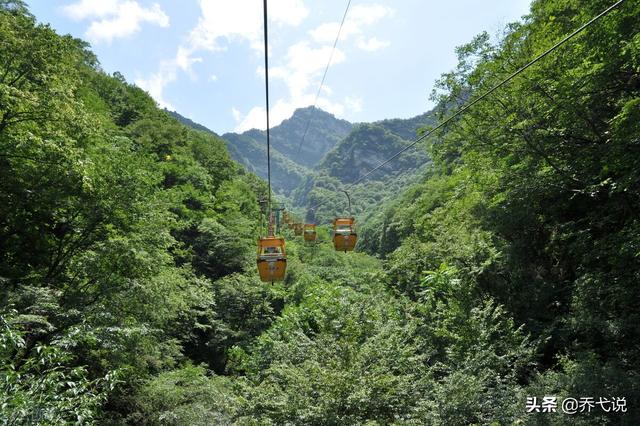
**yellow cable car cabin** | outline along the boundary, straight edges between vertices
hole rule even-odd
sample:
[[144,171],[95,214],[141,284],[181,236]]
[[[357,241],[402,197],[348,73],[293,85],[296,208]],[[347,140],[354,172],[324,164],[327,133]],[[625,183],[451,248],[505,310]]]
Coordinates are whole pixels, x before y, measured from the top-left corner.
[[310,242],[315,241],[317,233],[316,232],[316,225],[314,224],[305,224],[303,233],[305,241]]
[[296,236],[299,236],[303,234],[303,224],[301,223],[295,223],[294,226],[294,232]]
[[285,247],[285,240],[281,237],[270,236],[261,238],[258,241],[257,266],[261,281],[266,282],[283,281],[285,274],[287,261]]
[[353,250],[357,241],[357,235],[355,229],[355,218],[337,218],[333,220],[333,241],[335,250],[347,252]]

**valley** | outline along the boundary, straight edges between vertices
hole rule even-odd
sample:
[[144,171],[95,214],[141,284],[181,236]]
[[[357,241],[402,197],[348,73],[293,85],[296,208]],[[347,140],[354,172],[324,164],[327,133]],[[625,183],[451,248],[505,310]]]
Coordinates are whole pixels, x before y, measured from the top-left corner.
[[[196,51],[182,46],[151,80],[131,82],[120,72],[106,72],[93,49],[106,49],[105,64],[120,53],[139,60],[158,51],[132,51],[113,28],[126,23],[127,43],[134,43],[142,28],[131,24],[157,25],[150,47],[161,48],[175,17],[188,14],[173,3],[103,2],[71,2],[59,11],[74,11],[74,29],[86,17],[98,19],[87,37],[109,30],[109,43],[95,47],[40,20],[30,10],[42,11],[46,3],[0,0],[0,423],[10,425],[106,424],[113,425],[635,425],[640,424],[640,218],[640,2],[533,0],[527,15],[505,26],[497,35],[482,32],[455,49],[457,63],[433,83],[436,108],[411,118],[354,124],[314,107],[302,107],[273,129],[222,134],[166,109],[162,96],[185,92],[176,87],[216,87],[214,99],[237,122],[234,104],[223,102],[225,92],[205,60],[228,51],[210,43]],[[254,61],[263,40],[266,89],[270,40],[265,30],[284,27],[268,19],[265,0],[263,33],[255,14],[243,39],[236,31],[216,37],[200,26],[238,6],[236,2],[210,2],[195,31],[177,41],[186,44],[205,34],[236,49],[226,58]],[[270,195],[298,220],[316,224],[315,241],[285,227],[275,235],[267,230],[265,207]],[[369,53],[385,43],[362,39],[351,26],[352,46]],[[412,28],[419,43],[443,43],[425,36],[427,27]],[[403,53],[402,64],[424,53],[421,47]],[[270,139],[272,180],[267,180],[267,134]],[[414,146],[412,140],[436,127],[434,134]],[[350,218],[329,226],[332,218],[355,215],[355,230]],[[225,61],[220,71],[239,71]],[[162,7],[172,6],[172,23]],[[159,83],[176,84],[162,93]],[[222,32],[227,21],[211,26]],[[297,49],[314,51],[304,42]]]

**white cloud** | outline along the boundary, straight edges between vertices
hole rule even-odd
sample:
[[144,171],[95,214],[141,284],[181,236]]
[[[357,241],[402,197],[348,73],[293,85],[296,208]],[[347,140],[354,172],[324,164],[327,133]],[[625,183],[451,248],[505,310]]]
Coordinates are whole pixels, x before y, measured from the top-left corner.
[[190,51],[181,46],[180,46],[176,54],[175,62],[178,67],[184,71],[190,72],[191,68],[194,63],[199,63],[204,60],[200,57],[194,57]]
[[371,25],[377,23],[380,19],[394,15],[393,9],[389,8],[389,7],[377,4],[365,4],[363,5],[356,5],[350,9],[347,19],[347,23],[351,23],[360,26]]
[[[197,25],[191,33],[189,43],[191,49],[196,50],[202,49],[207,50],[221,50],[225,48],[221,41],[230,42],[236,40],[247,41],[254,50],[262,51],[263,16],[261,2],[254,0],[199,0],[201,15]],[[302,0],[273,0],[269,5],[269,19],[276,24],[294,26],[299,26],[309,13]]]
[[234,107],[232,107],[232,114],[236,122],[240,122],[242,119],[242,117],[240,111]]
[[352,111],[355,112],[361,112],[363,107],[363,102],[361,98],[355,97],[346,97],[344,101],[346,107]]
[[[191,75],[193,64],[203,61],[195,54],[202,51],[225,51],[229,42],[240,41],[248,42],[251,48],[259,52],[263,52],[262,32],[263,28],[262,2],[258,0],[198,0],[201,11],[201,15],[196,26],[190,33],[186,42],[178,48],[175,58],[161,63],[159,71],[145,79],[140,77],[135,83],[150,93],[162,107],[170,104],[162,96],[165,86],[176,80],[178,69]],[[309,13],[302,0],[271,0],[269,4],[269,20],[277,25],[299,26]],[[75,16],[87,16],[91,8],[87,4],[100,3],[101,0],[81,0],[77,5]],[[113,6],[104,6],[100,14],[113,14]],[[251,111],[245,119],[253,120],[257,113]],[[218,78],[213,74],[208,80],[214,81]],[[119,4],[120,0],[104,0]]]
[[257,106],[251,109],[247,115],[243,117],[238,110],[234,111],[234,117],[238,123],[236,127],[234,128],[234,132],[240,133],[254,128],[259,129],[266,129],[266,117],[265,108]]
[[[271,125],[276,125],[292,115],[296,108],[312,105],[324,70],[329,59],[339,26],[339,22],[328,22],[320,25],[309,32],[310,40],[299,41],[289,47],[283,63],[270,69],[270,76],[274,79],[281,79],[286,85],[290,95],[286,98],[278,99],[270,112]],[[382,41],[374,37],[366,39],[364,35],[367,27],[376,23],[380,20],[393,14],[393,10],[385,6],[374,4],[352,6],[342,29],[339,42],[344,46],[351,38],[355,40],[355,47],[367,51],[373,51],[388,46],[390,42]],[[342,117],[346,112],[360,112],[364,106],[361,98],[348,96],[340,101],[332,101],[333,90],[325,83],[317,101],[317,107]],[[265,109],[260,106],[255,106],[244,116],[238,113],[239,121],[234,131],[241,132],[254,128],[262,129],[266,128]],[[331,62],[331,66],[346,62],[346,55],[342,49],[336,48]],[[257,74],[264,79],[264,68],[258,68]],[[321,45],[318,47],[311,46],[311,41]]]
[[103,42],[111,43],[114,39],[129,36],[139,31],[142,23],[146,22],[163,27],[169,27],[169,19],[160,6],[156,3],[149,8],[142,7],[137,1],[129,0],[81,0],[63,7],[63,12],[72,19],[80,21],[87,19],[92,20],[85,34],[89,40],[96,43]]
[[[356,5],[351,8],[348,14],[340,34],[340,41],[343,43],[355,35],[361,35],[364,31],[365,27],[375,24],[383,18],[388,17],[393,15],[393,10],[385,6],[376,4],[368,4],[364,5]],[[309,32],[313,40],[319,43],[333,43],[340,26],[340,22],[328,22],[320,25]]]
[[303,0],[272,0],[269,4],[269,13],[270,19],[274,21],[275,23],[283,25],[296,26],[300,25],[309,14],[308,10],[304,5]]
[[382,41],[376,38],[377,37],[373,37],[367,40],[363,39],[359,39],[356,45],[359,48],[366,51],[375,51],[389,46],[390,42],[386,41]]
[[[233,43],[243,43],[259,54],[263,53],[262,1],[257,0],[198,0],[201,11],[201,15],[196,25],[179,48],[174,58],[163,62],[157,72],[146,79],[138,79],[135,83],[148,91],[163,107],[170,104],[163,99],[164,88],[178,77],[179,72],[191,73],[194,64],[202,61],[200,55],[202,51],[215,52],[225,51]],[[271,58],[270,78],[284,82],[288,90],[288,94],[272,101],[270,116],[273,127],[292,115],[295,109],[313,104],[323,72],[328,61],[339,25],[339,22],[326,22],[308,32],[307,36],[294,42],[283,57]],[[345,52],[350,46],[367,51],[372,51],[386,47],[389,43],[367,35],[368,27],[393,14],[393,10],[378,3],[352,6],[342,31],[339,46],[333,53],[332,66],[345,62],[347,58]],[[300,26],[309,14],[303,0],[270,0],[269,22],[281,26]],[[317,106],[340,117],[346,112],[360,112],[364,106],[361,98],[350,96],[335,101],[330,85],[325,84],[317,101]],[[235,131],[240,132],[253,128],[264,129],[266,125],[265,108],[258,104],[245,113],[234,107],[231,112],[236,123]],[[264,69],[260,67],[255,71],[258,77],[264,79]],[[211,75],[208,80],[216,82],[217,76]]]
[[211,74],[209,78],[210,81],[213,82],[217,81],[218,79],[217,75],[213,74]]
[[177,69],[176,60],[166,61],[161,63],[159,70],[148,78],[138,78],[134,81],[136,85],[150,94],[162,108],[166,108],[170,110],[175,110],[175,107],[165,100],[163,94],[165,86],[177,79]]
[[65,14],[76,21],[80,21],[88,18],[103,17],[117,13],[118,7],[120,0],[82,0],[75,3],[64,6],[62,9]]
[[260,11],[256,1],[246,0],[223,1],[215,0],[199,0],[201,11],[201,16],[196,27],[192,31],[189,38],[189,49],[194,50],[221,50],[220,39],[225,39],[229,41],[236,39],[245,39],[251,41],[259,40],[260,33],[262,25]]
[[[273,67],[270,71],[270,75],[275,79],[280,79],[284,81],[288,88],[292,101],[304,106],[303,102],[313,103],[313,96],[309,99],[309,90],[313,91],[313,87],[320,84],[319,78],[321,73],[325,68],[330,55],[332,47],[327,45],[319,48],[313,48],[309,46],[308,42],[300,42],[291,46],[288,50],[286,57],[286,63],[281,66]],[[332,64],[335,65],[345,61],[346,56],[340,49],[336,48],[332,60]]]
[[[266,111],[264,107],[260,106],[254,106],[245,117],[238,113],[240,119],[234,131],[240,133],[254,128],[263,130],[266,129]],[[270,124],[272,127],[280,123],[291,116],[297,107],[297,105],[289,100],[280,99],[274,104],[270,110]]]

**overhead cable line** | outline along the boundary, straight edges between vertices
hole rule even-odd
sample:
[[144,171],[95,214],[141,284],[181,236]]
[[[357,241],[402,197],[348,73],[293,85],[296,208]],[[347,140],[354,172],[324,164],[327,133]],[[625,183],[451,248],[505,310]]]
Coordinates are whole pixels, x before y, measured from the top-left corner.
[[[454,119],[464,113],[497,90],[504,86],[524,71],[544,58],[583,31],[591,25],[607,15],[627,0],[619,0],[571,33],[566,36],[544,52],[514,72],[505,79],[488,90],[478,97],[461,108],[448,118],[433,128],[416,139],[411,143],[397,152],[387,159],[382,162],[346,187],[345,190],[350,189],[367,178],[375,172],[400,156],[400,155],[448,124]],[[327,201],[323,201],[308,209],[314,210]]]
[[272,231],[271,217],[272,203],[271,175],[270,152],[270,119],[269,96],[268,51],[268,29],[267,0],[263,0],[264,42],[265,76],[265,84],[266,106],[266,126],[267,148],[267,164],[268,186],[268,208],[267,206],[269,229],[269,235]]
[[[330,55],[329,59],[324,71],[322,79],[314,100],[313,108],[315,108],[325,81],[328,70],[331,64],[340,35],[349,9],[350,8],[351,0],[348,0],[347,5],[342,18]],[[304,142],[310,126],[311,120],[311,115],[307,121],[307,122],[303,136],[298,147],[296,155],[299,155],[302,146]]]

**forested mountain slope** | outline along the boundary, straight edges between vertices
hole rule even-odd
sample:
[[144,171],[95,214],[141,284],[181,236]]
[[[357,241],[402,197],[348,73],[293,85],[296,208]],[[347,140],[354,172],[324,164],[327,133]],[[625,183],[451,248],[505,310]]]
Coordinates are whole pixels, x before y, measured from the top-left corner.
[[[247,171],[263,178],[267,177],[266,146],[266,137],[265,133],[256,129],[252,129],[242,134],[228,133],[224,135],[224,141],[231,158],[243,165]],[[311,171],[306,167],[296,163],[282,154],[277,149],[271,148],[272,164],[272,184],[277,194],[288,195]],[[219,137],[216,133],[202,125],[191,120],[174,111],[168,113],[183,124],[194,129],[203,131]]]
[[408,150],[395,161],[385,165],[369,176],[365,182],[350,188],[349,192],[352,202],[352,211],[348,211],[347,197],[339,189],[349,186],[390,157],[414,141],[420,129],[433,124],[436,110],[408,119],[393,119],[355,125],[352,131],[329,152],[317,166],[314,174],[307,176],[292,194],[294,205],[307,209],[306,220],[311,222],[328,223],[333,217],[343,215],[355,215],[362,219],[367,211],[377,209],[382,202],[394,197],[408,186],[418,181],[429,166],[430,160],[424,144],[419,144]]
[[[435,163],[427,178],[378,211],[372,211],[361,229],[361,249],[387,258],[393,287],[417,301],[425,288],[418,284],[425,270],[448,269],[463,282],[470,283],[478,297],[489,298],[501,304],[539,346],[535,373],[526,379],[532,383],[532,395],[625,395],[628,405],[640,405],[639,339],[640,225],[636,212],[640,206],[640,4],[628,1],[559,52],[544,60],[461,118],[430,151]],[[561,1],[535,1],[528,21],[509,26],[503,40],[492,45],[486,33],[460,49],[460,66],[442,79],[443,102],[453,102],[461,93],[480,94],[611,4],[603,0],[571,5]],[[628,410],[634,414],[615,418],[602,411],[575,419],[550,419],[551,424],[635,423],[640,417],[638,408]]]
[[[384,158],[409,144],[415,138],[419,128],[434,123],[434,111],[408,119],[390,119],[368,124],[353,125],[345,120],[338,120],[332,115],[314,107],[296,109],[293,116],[272,129],[272,182],[276,192],[292,199],[294,207],[303,208],[309,205],[309,191],[315,187],[326,186],[328,180],[348,184],[375,166]],[[240,134],[227,133],[222,136],[232,158],[240,163],[249,171],[263,178],[267,177],[266,150],[266,135],[264,131],[253,129]],[[399,187],[413,181],[429,161],[423,145],[408,152],[407,156],[383,169],[371,178],[386,183],[382,186],[396,192]],[[382,198],[373,199],[365,191],[357,196],[361,209],[378,203]],[[198,129],[215,133],[175,112],[171,112],[183,124]],[[318,219],[326,222],[331,215],[326,211]],[[309,126],[307,137],[301,140],[307,125]],[[314,200],[323,195],[316,191]]]
[[155,103],[144,91],[126,83],[120,75],[106,76],[84,42],[56,34],[48,26],[37,25],[21,2],[0,2],[0,251],[0,342],[0,418],[8,424],[56,424],[120,418],[125,412],[131,394],[143,381],[184,361],[200,347],[190,339],[212,313],[212,281],[252,266],[253,244],[259,221],[258,195],[264,194],[265,183],[245,172],[228,157],[223,141],[213,135],[187,128],[156,107]]
[[[330,150],[351,131],[353,125],[346,120],[336,119],[333,115],[315,107],[307,107],[296,110],[292,116],[273,128],[271,132],[273,147],[292,161],[310,168],[315,167],[326,154]],[[267,140],[264,136],[262,140]],[[305,129],[307,132],[305,137]]]
[[[318,166],[318,171],[338,179],[345,184],[352,183],[365,173],[374,168],[383,161],[408,145],[411,140],[403,139],[390,132],[383,126],[376,124],[361,124],[324,157],[322,161]],[[403,173],[409,173],[425,165],[427,158],[426,152],[422,149],[415,149],[409,151],[395,162],[387,164],[371,176],[371,180],[379,180]]]
[[[230,154],[233,158],[241,164],[249,171],[265,179],[267,176],[267,160],[266,137],[262,131],[254,129],[240,135],[234,134],[226,134],[223,136]],[[307,176],[313,172],[309,169],[294,162],[272,147],[271,152],[271,160],[272,184],[275,192],[287,195]]]
[[[331,194],[323,190],[350,183],[370,170],[386,158],[404,147],[414,140],[420,128],[433,124],[435,119],[435,110],[407,119],[391,119],[356,125],[338,119],[317,107],[298,108],[291,117],[271,129],[271,177],[274,190],[290,202],[294,208],[305,208],[324,199],[328,204],[343,203],[335,199],[328,200]],[[424,146],[417,146],[398,161],[390,164],[372,176],[372,180],[382,183],[376,190],[383,188],[382,193],[370,194],[368,185],[355,191],[357,202],[357,211],[362,211],[381,202],[387,196],[417,179],[428,163],[428,157]],[[242,133],[226,133],[222,136],[232,158],[241,164],[250,172],[263,178],[267,177],[267,162],[266,133],[260,130],[252,129]],[[344,208],[322,210],[319,215],[309,215],[307,220],[327,222]],[[187,126],[217,135],[216,133],[176,112],[169,113]],[[308,134],[303,141],[305,129]]]
[[[313,168],[335,144],[348,134],[352,126],[348,121],[336,119],[333,115],[316,108],[309,107],[296,110],[292,117],[271,129],[272,183],[275,190],[287,195],[300,184],[304,177],[310,174]],[[267,177],[266,150],[266,132],[255,129],[240,134],[234,133],[227,133],[222,136],[233,158],[252,172],[263,178]],[[301,142],[308,125],[308,132],[303,144]]]
[[[361,220],[359,252],[346,254],[333,250],[327,227],[320,226],[318,244],[306,244],[287,231],[288,274],[282,283],[260,283],[255,270],[255,244],[260,216],[257,199],[265,195],[265,183],[229,159],[224,142],[211,133],[190,129],[156,106],[150,96],[117,75],[105,75],[86,44],[37,23],[20,1],[0,0],[0,407],[0,419],[9,424],[209,425],[214,424],[406,424],[461,425],[471,424],[634,425],[640,423],[639,333],[640,227],[640,32],[640,3],[630,1],[569,44],[475,108],[428,144],[432,166],[426,171],[358,184]],[[481,93],[608,6],[604,1],[537,0],[525,22],[508,25],[503,38],[492,45],[484,34],[459,49],[460,66],[441,80],[442,104],[458,103],[460,97]],[[305,197],[332,201],[324,212],[339,205],[341,181],[325,174]],[[557,397],[557,412],[527,412],[527,398]],[[561,412],[564,398],[593,398],[594,406],[572,415]],[[373,130],[395,141],[401,132],[376,123]],[[401,194],[381,207],[369,208],[391,191]]]

